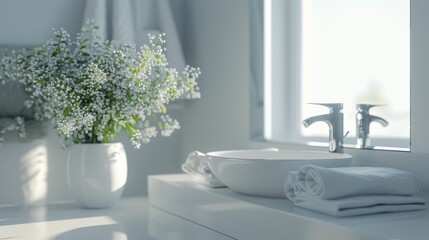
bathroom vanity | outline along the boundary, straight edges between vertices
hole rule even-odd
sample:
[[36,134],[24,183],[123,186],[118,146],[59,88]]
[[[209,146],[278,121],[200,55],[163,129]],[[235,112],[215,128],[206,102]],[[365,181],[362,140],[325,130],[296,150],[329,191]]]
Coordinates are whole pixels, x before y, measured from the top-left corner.
[[[331,239],[364,240],[388,239],[403,240],[425,240],[429,238],[429,223],[428,208],[424,211],[416,211],[367,215],[353,217],[337,218],[295,207],[293,203],[287,199],[254,197],[236,193],[227,188],[211,188],[195,183],[190,175],[178,174],[174,175],[149,176],[149,201],[151,205],[159,208],[227,235],[235,239],[256,240],[262,239],[266,240]],[[421,196],[428,200],[429,196],[428,192],[421,192]]]

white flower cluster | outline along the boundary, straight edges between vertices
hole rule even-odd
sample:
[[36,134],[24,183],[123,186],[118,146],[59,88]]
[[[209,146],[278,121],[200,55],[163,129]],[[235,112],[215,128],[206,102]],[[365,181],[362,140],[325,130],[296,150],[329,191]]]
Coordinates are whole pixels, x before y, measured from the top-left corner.
[[48,41],[42,46],[31,50],[25,49],[12,53],[2,59],[3,78],[21,81],[31,96],[31,101],[24,102],[26,106],[34,110],[34,117],[38,120],[48,119],[53,121],[57,129],[67,142],[84,143],[93,143],[110,142],[124,128],[132,144],[138,149],[142,143],[147,143],[160,132],[164,136],[170,136],[175,129],[179,129],[179,123],[167,115],[167,104],[178,99],[182,94],[189,98],[199,98],[200,95],[196,80],[200,74],[200,69],[187,66],[184,70],[183,75],[179,75],[176,69],[169,67],[164,51],[164,34],[156,36],[149,35],[149,45],[145,45],[138,50],[131,43],[118,47],[110,41],[102,41],[97,34],[97,27],[90,24],[83,28],[81,33],[72,41],[69,34],[64,30],[55,31],[55,38]]
[[11,132],[13,131],[17,132],[19,138],[24,138],[26,137],[26,133],[25,124],[24,118],[20,117],[17,117],[13,118],[2,118],[0,121],[0,145],[4,140],[4,136],[5,136],[7,132]]

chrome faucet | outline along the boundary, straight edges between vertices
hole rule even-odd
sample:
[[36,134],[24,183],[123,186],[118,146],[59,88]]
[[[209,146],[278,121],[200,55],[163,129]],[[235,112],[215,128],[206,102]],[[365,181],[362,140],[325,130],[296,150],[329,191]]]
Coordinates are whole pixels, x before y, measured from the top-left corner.
[[318,116],[310,117],[302,121],[302,123],[306,128],[316,122],[322,121],[328,124],[329,130],[329,152],[336,152],[341,153],[343,152],[342,143],[344,137],[343,134],[343,113],[342,111],[343,107],[343,103],[324,103],[326,104],[318,103],[309,103],[329,107],[329,114],[320,115]]
[[381,105],[361,104],[357,104],[356,107],[357,111],[356,118],[356,127],[357,143],[356,147],[362,149],[367,148],[371,148],[370,137],[369,138],[370,129],[370,125],[372,122],[376,122],[380,123],[385,128],[388,124],[388,122],[384,119],[380,117],[376,116],[370,115],[369,110],[373,107],[379,106]]

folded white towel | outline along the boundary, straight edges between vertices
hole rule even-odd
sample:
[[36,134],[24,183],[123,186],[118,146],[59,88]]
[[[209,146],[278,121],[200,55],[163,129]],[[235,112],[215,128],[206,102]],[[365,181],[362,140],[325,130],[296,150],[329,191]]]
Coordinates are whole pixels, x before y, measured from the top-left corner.
[[412,196],[382,195],[377,195],[357,196],[337,199],[327,200],[316,198],[309,194],[303,193],[298,195],[293,201],[296,206],[338,217],[345,217],[369,214],[395,212],[421,210],[425,209],[426,201],[420,197]]
[[[420,197],[412,196],[417,193],[420,187],[420,183],[414,174],[400,170],[388,168],[372,168],[368,167],[358,168],[332,168],[328,169],[311,165],[307,165],[300,168],[299,172],[290,172],[285,183],[285,192],[288,198],[293,201],[296,206],[340,217],[387,212],[396,212],[403,211],[420,210],[425,208],[426,201]],[[395,190],[395,186],[399,188]]]
[[373,195],[396,195],[407,196],[416,194],[420,189],[421,185],[416,175],[410,172],[392,168],[370,167],[325,168],[312,165],[306,165],[301,167],[297,174],[297,183],[302,190],[319,198],[324,199],[332,199],[352,196]]
[[194,151],[189,153],[185,162],[181,167],[184,172],[191,174],[194,179],[198,182],[207,186],[212,187],[226,187],[211,171],[205,158],[205,154],[198,151]]

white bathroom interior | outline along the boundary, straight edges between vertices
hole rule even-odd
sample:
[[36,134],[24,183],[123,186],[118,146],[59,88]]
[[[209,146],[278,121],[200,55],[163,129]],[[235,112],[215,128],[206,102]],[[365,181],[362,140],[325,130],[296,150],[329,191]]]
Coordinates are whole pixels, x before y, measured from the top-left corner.
[[[27,126],[27,140],[18,139],[12,132],[7,134],[0,147],[0,239],[307,239],[429,239],[427,210],[423,210],[341,217],[301,209],[285,198],[269,198],[244,195],[222,188],[211,188],[196,182],[181,169],[189,154],[195,151],[203,153],[228,150],[287,151],[312,151],[350,155],[353,160],[346,166],[392,168],[412,173],[421,184],[417,196],[429,200],[429,137],[427,93],[428,89],[429,23],[428,18],[429,2],[424,0],[187,0],[1,0],[0,5],[0,48],[30,48],[42,44],[54,35],[52,29],[64,28],[73,36],[77,34],[87,17],[107,16],[106,30],[109,36],[115,35],[109,27],[117,20],[128,30],[127,21],[111,17],[115,6],[131,4],[130,12],[122,12],[120,16],[133,20],[139,34],[154,31],[167,33],[167,56],[174,67],[181,68],[186,64],[201,68],[198,83],[202,98],[193,100],[183,99],[168,106],[170,115],[180,121],[180,128],[169,137],[159,136],[136,150],[123,133],[116,139],[124,144],[128,162],[128,178],[119,204],[107,209],[83,209],[75,205],[66,181],[67,155],[56,132],[49,123]],[[340,135],[328,136],[330,127],[336,133],[336,126],[328,126],[324,119],[305,128],[301,122],[307,118],[330,113],[327,107],[307,103],[339,103],[344,117]],[[356,121],[358,103],[371,109],[371,116],[377,116],[364,138],[360,136]],[[6,113],[17,102],[0,84],[0,118],[12,118]],[[268,176],[254,171],[255,186]],[[354,25],[346,21],[355,17],[361,21]],[[108,6],[104,11],[96,8],[104,3]],[[87,12],[90,4],[95,6],[92,12]],[[347,15],[346,8],[357,10]]]

